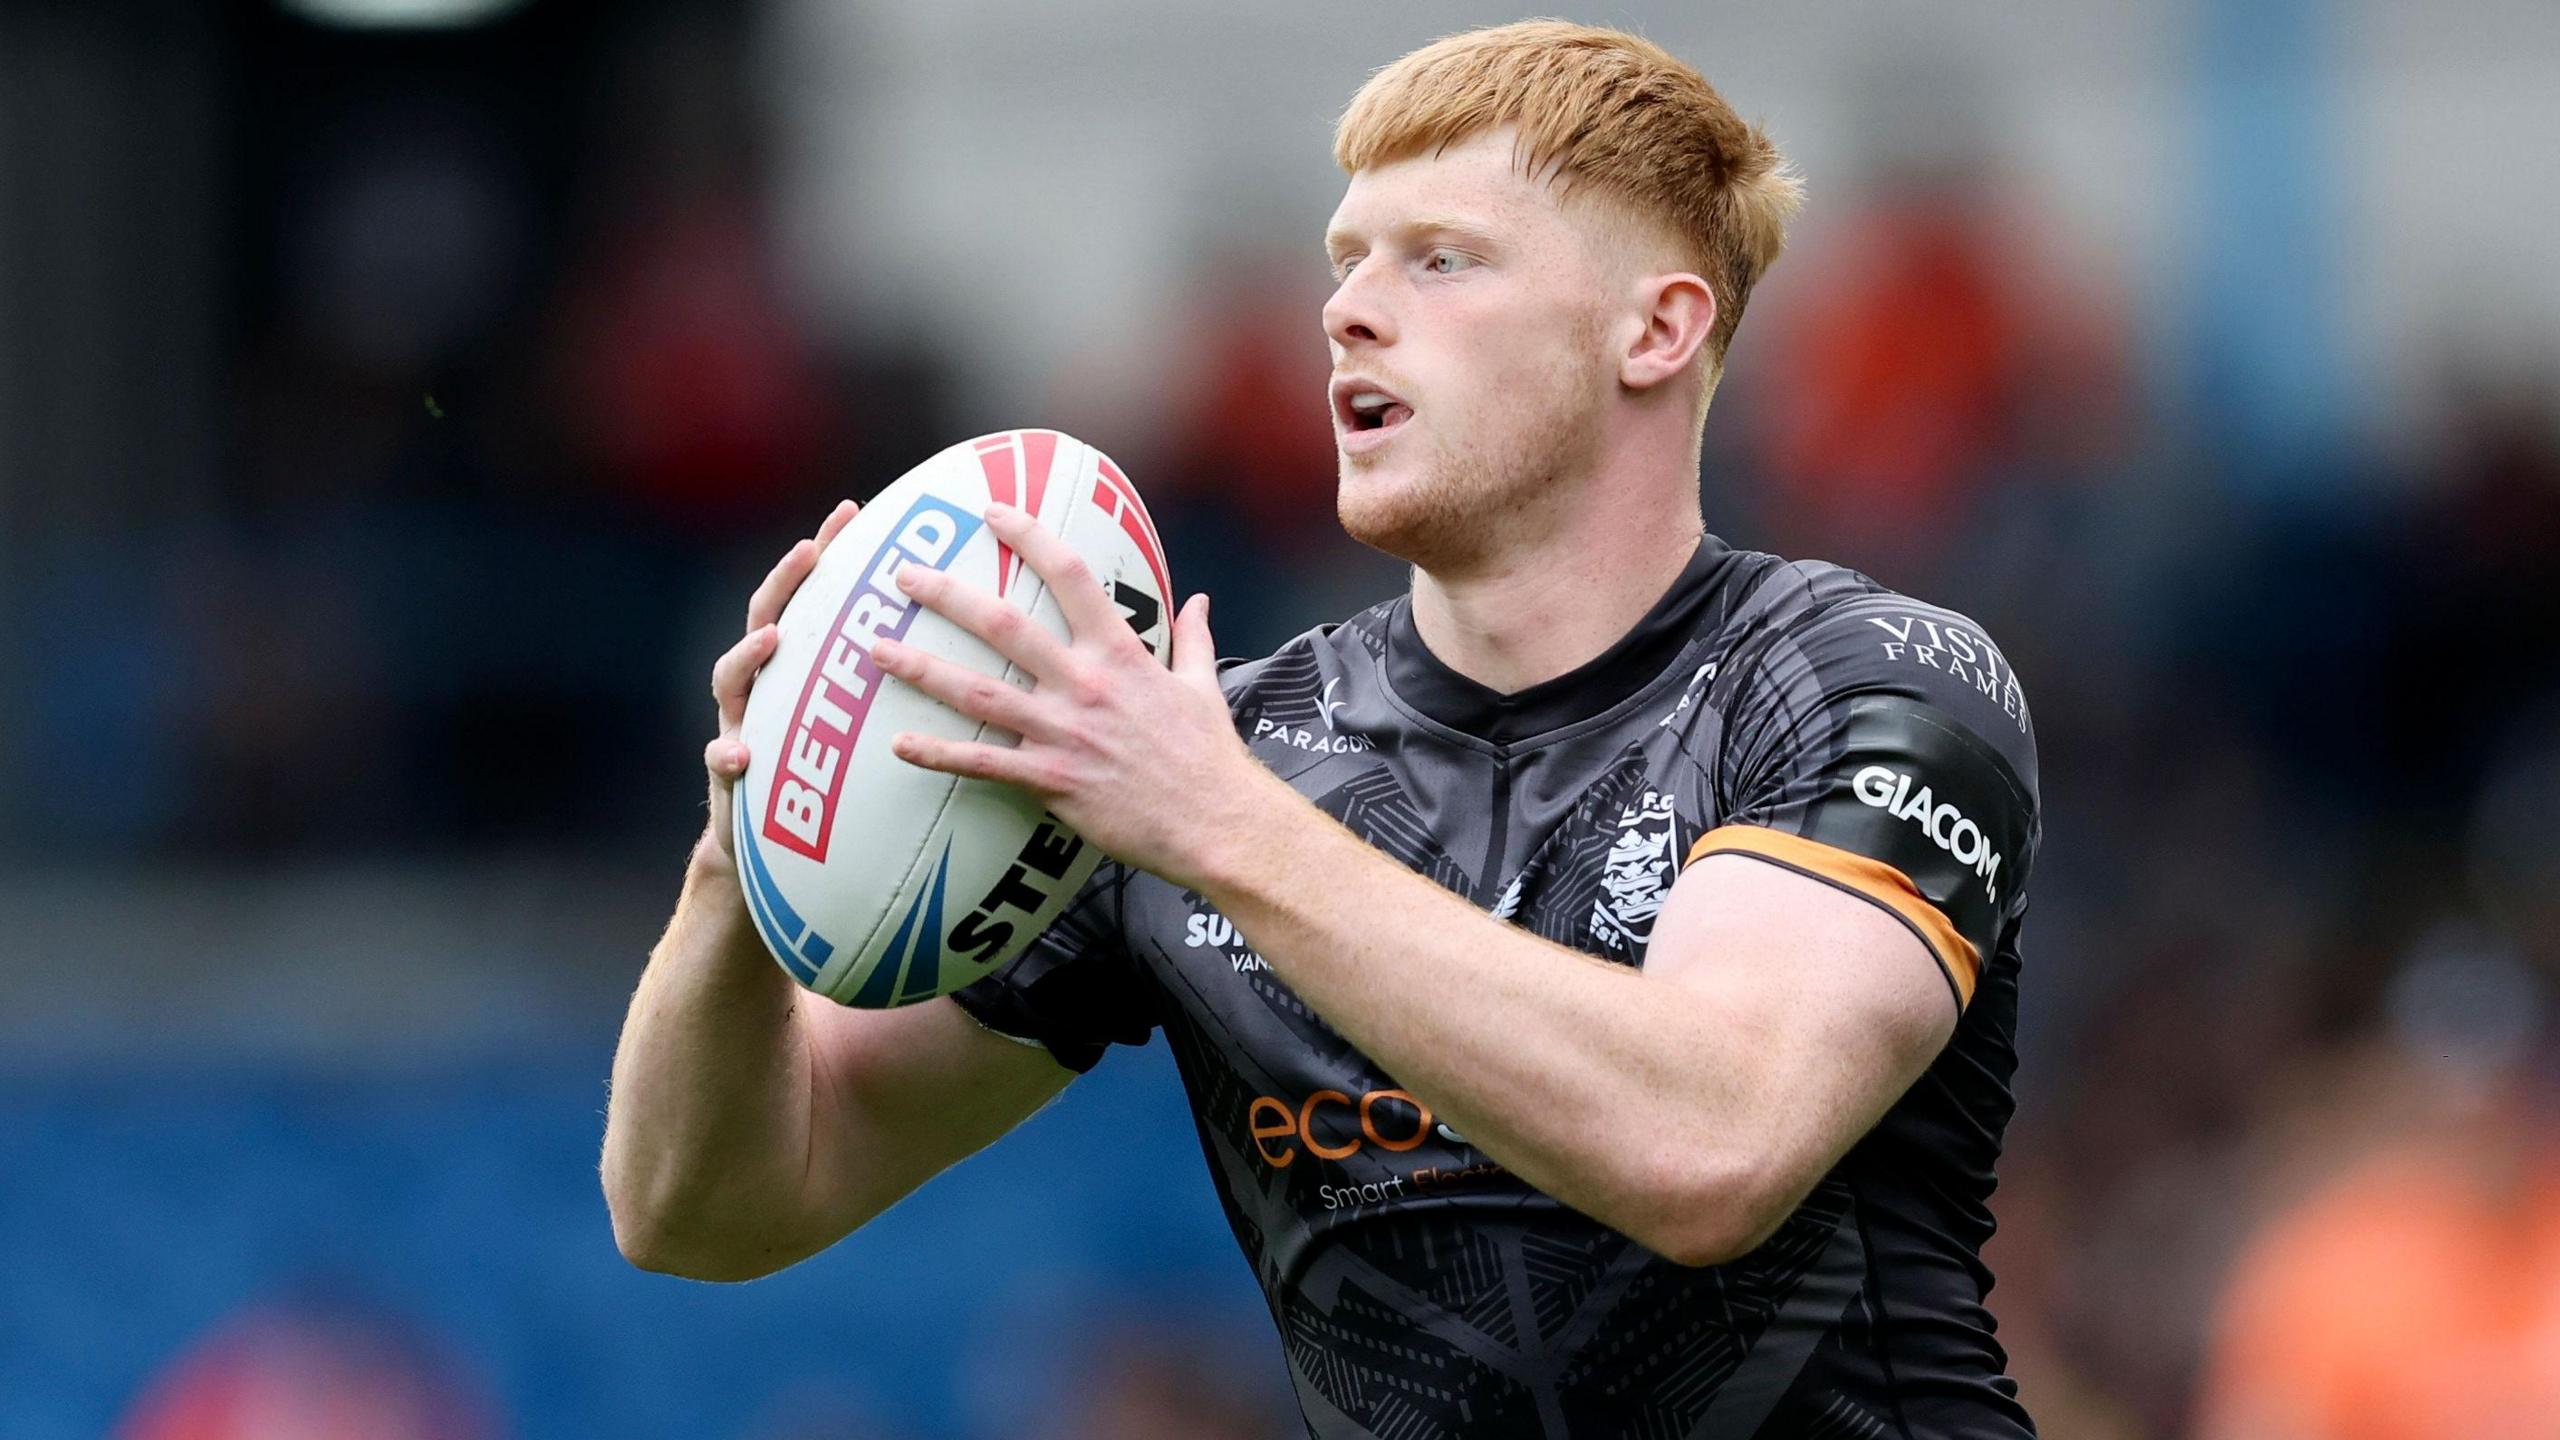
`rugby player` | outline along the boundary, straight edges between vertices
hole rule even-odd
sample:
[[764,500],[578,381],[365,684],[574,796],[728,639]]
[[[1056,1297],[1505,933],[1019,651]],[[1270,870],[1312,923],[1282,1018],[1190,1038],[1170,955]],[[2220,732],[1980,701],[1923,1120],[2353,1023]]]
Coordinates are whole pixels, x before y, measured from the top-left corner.
[[1027,693],[883,643],[890,673],[1021,737],[1014,747],[899,736],[908,762],[1027,787],[1111,857],[1061,920],[1013,965],[949,999],[882,1013],[842,1009],[801,991],[762,953],[736,886],[725,824],[747,682],[775,644],[771,621],[851,507],[786,556],[750,601],[747,636],[716,664],[711,823],[632,1005],[616,1061],[603,1171],[619,1243],[638,1265],[707,1278],[746,1279],[812,1255],[1030,1114],[1112,1046],[1164,1034],[1183,1074],[1216,1190],[1266,1293],[1310,1436],[2009,1437],[2031,1434],[1984,1304],[1993,1168],[2010,1113],[2021,921],[2040,831],[2033,731],[2017,681],[1979,626],[1843,568],[1732,548],[1701,523],[1699,433],[1752,286],[1777,255],[1799,192],[1779,153],[1690,68],[1640,38],[1546,20],[1447,37],[1377,73],[1348,107],[1335,146],[1350,182],[1323,238],[1338,284],[1325,309],[1343,525],[1413,567],[1410,592],[1249,663],[1216,662],[1204,597],[1179,610],[1169,669],[1148,655],[1078,558],[1013,510],[987,520],[1057,591],[1073,634],[1059,642],[986,594],[916,566],[900,582],[1038,677]]

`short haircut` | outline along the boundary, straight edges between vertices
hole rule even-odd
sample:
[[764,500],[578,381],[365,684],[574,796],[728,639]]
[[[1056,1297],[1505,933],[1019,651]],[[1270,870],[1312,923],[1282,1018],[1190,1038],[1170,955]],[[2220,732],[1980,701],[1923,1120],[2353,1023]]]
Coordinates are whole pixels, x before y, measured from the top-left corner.
[[1711,362],[1719,368],[1751,290],[1781,251],[1786,224],[1802,204],[1802,183],[1762,130],[1745,122],[1698,72],[1650,41],[1618,31],[1552,19],[1537,19],[1449,35],[1407,55],[1374,74],[1353,98],[1336,128],[1335,158],[1346,173],[1442,149],[1487,130],[1516,127],[1524,171],[1567,188],[1584,186],[1665,227],[1715,294],[1719,313],[1708,341]]

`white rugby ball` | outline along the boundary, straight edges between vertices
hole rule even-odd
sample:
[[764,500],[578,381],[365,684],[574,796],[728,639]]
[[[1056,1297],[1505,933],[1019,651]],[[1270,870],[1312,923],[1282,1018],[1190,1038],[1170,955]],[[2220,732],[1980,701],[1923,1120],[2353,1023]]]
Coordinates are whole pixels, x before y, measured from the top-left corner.
[[1102,856],[1013,785],[950,776],[899,760],[890,744],[900,731],[1012,744],[1008,733],[976,722],[879,670],[869,649],[882,636],[1026,687],[1033,682],[971,633],[909,599],[893,578],[901,565],[926,564],[996,594],[1062,638],[1068,626],[1037,574],[983,524],[984,506],[996,500],[1022,508],[1079,552],[1160,661],[1168,653],[1171,588],[1163,548],[1132,483],[1102,452],[1056,431],[1022,430],[986,436],[944,449],[883,490],[834,541],[780,616],[778,647],[753,684],[742,724],[751,764],[735,788],[734,845],[751,916],[768,949],[798,982],[843,1004],[876,1009],[915,1003],[963,987],[1013,958],[1060,915]]

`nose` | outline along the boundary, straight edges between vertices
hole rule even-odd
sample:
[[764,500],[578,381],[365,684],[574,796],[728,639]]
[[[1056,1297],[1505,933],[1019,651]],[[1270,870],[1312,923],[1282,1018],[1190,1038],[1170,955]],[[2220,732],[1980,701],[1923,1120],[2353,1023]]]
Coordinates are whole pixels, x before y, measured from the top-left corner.
[[1370,263],[1356,266],[1337,287],[1323,309],[1323,320],[1327,336],[1337,354],[1356,346],[1389,344],[1394,340],[1394,326],[1379,283],[1371,277],[1382,267]]

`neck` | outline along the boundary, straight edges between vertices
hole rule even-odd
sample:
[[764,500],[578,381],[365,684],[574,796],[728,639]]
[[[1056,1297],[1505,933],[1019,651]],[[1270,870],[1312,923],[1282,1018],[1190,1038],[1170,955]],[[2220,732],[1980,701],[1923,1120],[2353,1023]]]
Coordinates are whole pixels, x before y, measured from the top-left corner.
[[1704,529],[1693,486],[1662,483],[1658,476],[1642,484],[1582,486],[1582,497],[1531,535],[1465,566],[1413,572],[1412,609],[1416,631],[1434,656],[1451,670],[1498,692],[1512,694],[1569,672],[1595,658],[1629,632],[1669,588],[1698,546]]

